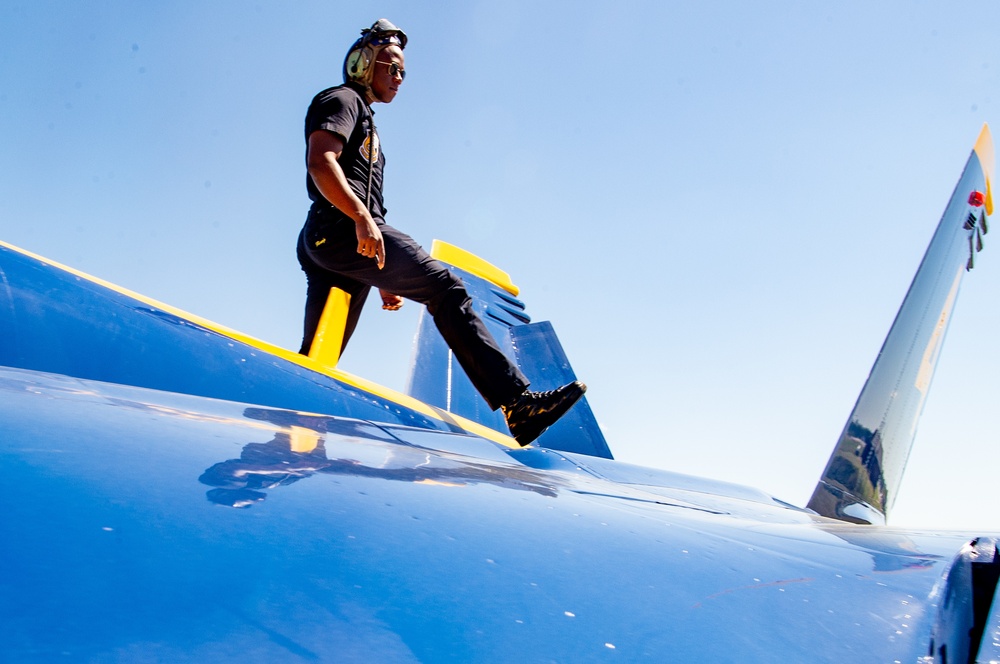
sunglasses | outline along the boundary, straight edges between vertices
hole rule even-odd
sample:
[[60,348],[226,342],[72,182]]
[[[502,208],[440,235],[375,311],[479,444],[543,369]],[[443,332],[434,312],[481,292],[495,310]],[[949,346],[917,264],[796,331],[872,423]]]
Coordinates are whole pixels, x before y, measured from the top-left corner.
[[405,69],[394,62],[376,61],[377,63],[384,64],[388,66],[390,75],[394,77],[399,76],[400,80],[405,80],[406,73]]

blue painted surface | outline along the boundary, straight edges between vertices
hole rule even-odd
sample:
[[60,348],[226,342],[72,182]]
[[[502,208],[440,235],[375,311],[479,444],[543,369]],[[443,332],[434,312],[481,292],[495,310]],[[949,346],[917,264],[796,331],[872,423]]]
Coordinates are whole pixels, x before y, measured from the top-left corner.
[[[247,344],[6,247],[0,246],[0,272],[8,286],[0,291],[0,329],[6,341],[0,347],[0,366],[22,367],[79,377],[189,394],[261,404],[304,411],[362,417],[440,430],[460,430],[450,423],[374,397],[343,382],[268,353]],[[577,379],[549,323],[527,325],[522,303],[475,276],[453,267],[465,281],[479,313],[502,348],[532,379],[532,389],[549,390]],[[407,392],[424,402],[507,434],[502,412],[491,411],[449,352],[429,316],[422,316],[415,365]],[[541,446],[611,458],[611,453],[585,398],[538,440]],[[486,312],[502,307],[515,313],[502,321]]]
[[[552,390],[578,379],[550,322],[540,322],[512,327],[510,331],[518,366],[532,379],[532,389],[540,391]],[[542,447],[610,459],[612,454],[585,396],[581,403],[577,404],[543,434],[538,443]]]
[[456,429],[441,419],[429,417],[234,339],[13,250],[0,246],[0,272],[5,288],[0,289],[0,366],[20,367],[83,378],[319,413],[329,413],[443,430]]
[[[956,533],[921,533],[846,523],[787,505],[755,489],[623,464],[601,455],[592,417],[545,434],[569,449],[509,449],[392,401],[8,249],[0,248],[0,460],[6,487],[0,519],[0,661],[327,662],[664,662],[950,662],[975,660],[970,628],[978,624],[985,632],[979,662],[997,659],[998,611],[993,595],[1000,566],[996,538]],[[539,390],[556,386],[573,374],[550,325],[531,322],[515,299],[478,295],[476,302],[506,349],[533,373]],[[452,374],[420,364],[414,374],[434,395],[462,408],[477,407]],[[450,362],[430,346],[419,360]],[[940,288],[918,289],[931,302]]]
[[[503,351],[512,359],[531,382],[530,389],[537,391],[551,390],[578,379],[550,322],[532,322],[523,302],[480,277],[450,265],[451,270],[460,277],[473,300],[474,308]],[[420,400],[502,432],[508,431],[501,411],[492,411],[476,390],[446,346],[429,315],[424,311],[421,315],[416,341],[415,358],[406,392]],[[536,444],[540,447],[612,459],[612,454],[585,396],[567,414],[540,436]]]
[[[685,501],[605,479],[581,464],[543,472],[524,465],[492,443],[468,436],[380,426],[341,418],[304,417],[296,413],[16,370],[1,370],[0,377],[1,460],[7,481],[0,572],[0,642],[11,661],[530,661],[789,661],[914,662],[924,652],[936,612],[935,591],[965,537],[922,535],[842,524],[763,502],[685,491]],[[217,487],[202,478],[214,468],[213,477],[253,485],[265,498],[240,509],[222,506],[207,497]],[[287,445],[295,426],[322,436],[322,445],[309,453],[292,453]]]

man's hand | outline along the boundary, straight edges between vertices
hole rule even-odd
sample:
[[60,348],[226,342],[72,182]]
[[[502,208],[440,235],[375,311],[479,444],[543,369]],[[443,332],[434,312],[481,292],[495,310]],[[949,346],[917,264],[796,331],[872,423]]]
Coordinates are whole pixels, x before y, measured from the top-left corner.
[[382,309],[389,311],[395,311],[400,309],[403,305],[403,299],[399,296],[391,293],[383,289],[378,289],[383,303]]
[[375,258],[379,269],[383,269],[385,262],[385,252],[382,234],[376,223],[371,218],[368,214],[365,218],[356,222],[356,232],[358,239],[357,253],[370,258]]

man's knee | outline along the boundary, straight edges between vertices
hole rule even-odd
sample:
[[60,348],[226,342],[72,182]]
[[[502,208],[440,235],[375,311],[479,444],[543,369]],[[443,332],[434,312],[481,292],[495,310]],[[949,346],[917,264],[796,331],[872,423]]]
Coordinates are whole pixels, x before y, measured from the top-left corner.
[[434,295],[426,304],[428,312],[435,317],[442,313],[450,311],[457,311],[466,312],[471,311],[472,305],[472,301],[463,284],[459,279],[455,279],[451,284]]

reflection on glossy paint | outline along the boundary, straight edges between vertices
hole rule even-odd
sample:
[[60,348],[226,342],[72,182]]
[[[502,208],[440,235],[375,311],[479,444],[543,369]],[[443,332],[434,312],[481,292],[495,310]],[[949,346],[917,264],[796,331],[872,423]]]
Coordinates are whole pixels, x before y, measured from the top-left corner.
[[[711,496],[683,481],[677,494],[708,503],[718,511],[678,505],[668,488],[679,482],[676,475],[568,455],[552,470],[527,468],[515,461],[558,453],[528,450],[509,455],[497,446],[458,435],[211,400],[9,370],[0,372],[0,454],[13,500],[5,515],[15,547],[0,547],[0,583],[5,591],[0,623],[10,661],[135,661],[513,661],[730,661],[816,661],[919,661],[935,622],[965,627],[960,611],[942,612],[937,599],[959,608],[969,594],[965,574],[946,574],[960,542],[946,536],[923,537],[838,523],[754,499],[752,492]],[[255,509],[216,509],[204,491],[233,492],[219,503]],[[958,638],[939,630],[934,644],[951,649]],[[59,394],[58,385],[82,387]]]
[[[944,308],[939,318],[931,338],[924,352],[915,384],[916,389],[926,398],[933,374],[943,342],[945,334],[958,294],[963,271],[959,269],[956,274]],[[912,424],[915,430],[916,421]]]
[[[500,470],[489,465],[432,454],[398,442],[370,423],[340,418],[309,415],[249,407],[244,413],[250,419],[263,419],[285,426],[268,441],[261,443],[252,442],[245,445],[239,458],[219,462],[208,468],[197,480],[213,488],[205,495],[210,502],[236,508],[247,508],[266,499],[266,491],[293,484],[316,474],[342,475],[452,487],[483,483],[534,492],[547,497],[558,496],[550,479],[535,471],[512,466]],[[335,448],[340,456],[329,459],[324,432],[336,436]],[[353,440],[365,445],[350,445]]]
[[916,431],[917,425],[965,271],[973,266],[971,257],[978,249],[975,239],[981,235],[980,224],[969,225],[968,219],[975,221],[977,212],[970,205],[969,192],[985,188],[986,169],[992,167],[981,162],[977,149],[970,157],[862,391],[807,507],[822,515],[860,523],[883,523],[896,497]]

